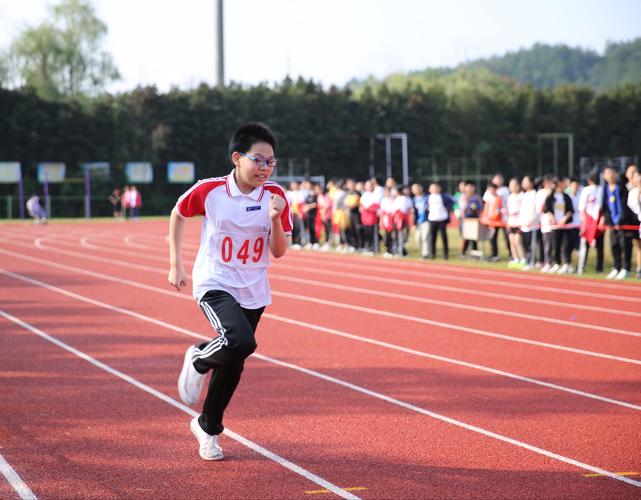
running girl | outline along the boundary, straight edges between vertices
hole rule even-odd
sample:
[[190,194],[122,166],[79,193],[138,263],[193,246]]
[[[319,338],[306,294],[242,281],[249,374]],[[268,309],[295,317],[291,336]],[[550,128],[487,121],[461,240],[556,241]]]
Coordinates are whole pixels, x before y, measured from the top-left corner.
[[223,430],[223,414],[239,382],[246,358],[256,350],[255,331],[265,307],[272,302],[267,275],[269,252],[276,258],[283,256],[287,249],[292,229],[290,213],[283,188],[268,180],[277,162],[275,157],[276,139],[268,127],[257,122],[242,125],[234,134],[227,149],[234,168],[228,176],[201,180],[180,197],[171,213],[169,230],[170,258],[169,284],[179,290],[185,286],[187,278],[181,255],[185,218],[198,215],[202,216],[201,242],[192,273],[194,298],[218,335],[210,341],[187,348],[178,382],[178,391],[183,402],[192,405],[198,402],[208,371],[212,373],[201,415],[191,420],[190,427],[199,444],[199,455],[205,460],[221,460],[224,456],[217,437]]

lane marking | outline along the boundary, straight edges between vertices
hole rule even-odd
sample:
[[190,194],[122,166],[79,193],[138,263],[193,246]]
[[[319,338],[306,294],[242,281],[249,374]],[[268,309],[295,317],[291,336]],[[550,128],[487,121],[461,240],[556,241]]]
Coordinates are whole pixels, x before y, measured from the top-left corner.
[[[639,475],[639,472],[616,472],[617,475],[624,476],[634,476]],[[591,473],[589,474],[582,474],[582,477],[588,478],[601,477],[605,477],[601,474]]]
[[[547,293],[551,292],[604,299],[624,301],[628,302],[641,303],[641,298],[618,295],[596,292],[589,292],[565,288],[539,286],[528,284],[523,284],[478,278],[453,276],[421,270],[411,271],[406,269],[386,268],[385,271],[395,273],[413,276],[415,278],[423,276],[429,279],[429,277],[451,281],[462,282],[466,284],[473,283],[478,283],[496,287],[504,287],[542,291]],[[355,269],[361,269],[381,273],[381,267],[364,264],[350,263],[345,263],[333,261],[328,265],[342,268]],[[328,264],[324,260],[303,258],[291,256],[286,260],[296,260],[306,265],[310,265],[310,261],[319,263]]]
[[439,327],[460,332],[464,332],[472,334],[540,347],[564,351],[588,356],[601,358],[630,364],[641,365],[641,360],[633,358],[629,358],[555,344],[507,335],[497,333],[484,330],[427,319],[388,311],[361,306],[347,304],[308,296],[276,291],[272,291],[272,295],[283,297],[295,300],[319,304],[341,309],[347,309],[370,314]]
[[637,337],[641,337],[641,333],[633,331],[558,319],[537,315],[508,311],[503,311],[498,309],[427,298],[419,297],[407,294],[402,294],[352,286],[349,286],[296,277],[270,273],[269,276],[273,279],[304,284],[313,284],[322,287],[350,292],[359,292],[364,294],[426,304],[432,304],[447,307],[468,310],[481,313],[508,316],[522,319],[546,322],[555,324],[627,336]]
[[593,472],[641,488],[641,482],[633,480],[606,470],[541,448],[519,440],[500,434],[479,427],[397,399],[352,383],[302,367],[264,355],[257,355],[258,358],[322,379],[335,384],[389,403],[433,418],[440,421],[522,448],[543,456]]
[[[602,353],[555,344],[491,332],[483,330],[406,315],[359,306],[335,302],[302,295],[276,291],[272,291],[272,295],[284,297],[289,299],[321,304],[333,307],[353,310],[381,316],[435,326],[454,331],[458,333],[462,332],[540,347],[568,352],[626,363],[641,365],[641,360]],[[22,255],[6,250],[0,249],[1,253],[25,260],[29,260],[56,267],[62,266],[66,269],[82,274],[86,273],[70,266],[45,262],[41,259]],[[146,270],[158,274],[166,274],[165,271],[145,266],[134,265],[115,260],[92,257],[92,260],[98,260],[106,263]],[[112,281],[123,282],[127,281],[120,278],[109,277],[89,271],[85,272],[96,276],[103,277]],[[133,286],[154,290],[156,287],[138,284]],[[79,253],[62,251],[62,253],[76,254],[81,257],[89,257]],[[169,295],[176,295],[175,291],[161,291]]]
[[618,316],[623,315],[634,317],[641,317],[641,313],[632,311],[622,310],[614,310],[610,308],[596,306],[592,306],[570,302],[555,301],[531,297],[527,297],[511,294],[505,294],[487,291],[471,290],[466,288],[428,283],[402,279],[398,279],[361,274],[344,271],[330,271],[326,269],[320,270],[308,266],[290,265],[279,261],[274,263],[273,268],[277,270],[286,269],[325,276],[349,277],[363,281],[371,281],[420,288],[432,291],[438,290],[460,294],[466,294],[475,297],[479,296],[496,298],[502,300],[506,300],[540,304],[548,306],[583,310]]
[[[560,293],[632,302],[641,302],[641,298],[564,288],[540,286],[502,281],[498,282],[494,279],[452,276],[444,273],[432,272],[425,270],[425,264],[405,262],[395,262],[395,267],[387,266],[385,261],[381,259],[381,263],[390,271],[402,274],[408,274],[414,277],[419,275],[466,283],[473,282],[482,283],[492,286],[500,286],[543,291],[551,291]],[[341,262],[332,256],[310,255],[299,253],[298,256],[290,255],[288,261],[298,261],[307,265],[311,261],[337,267],[358,268],[381,272],[381,268],[355,259],[352,263]],[[520,276],[532,279],[542,280],[548,283],[552,281],[566,286],[576,284],[583,286],[592,286],[604,288],[617,289],[628,292],[635,290],[634,285],[622,286],[597,282],[563,282],[559,280],[551,280],[546,277],[535,276],[524,273]],[[497,270],[482,270],[477,271],[494,276],[501,273],[515,279],[519,276]],[[462,268],[433,265],[440,269],[445,267],[459,273],[469,273],[474,268]],[[191,247],[198,248],[198,246],[185,243],[185,247]],[[408,269],[417,269],[414,272]],[[20,234],[15,236],[24,236]]]
[[[500,434],[482,428],[435,412],[363,387],[322,373],[258,353],[254,353],[251,357],[273,364],[300,372],[305,374],[340,386],[403,408],[467,430],[488,437],[522,448],[540,455],[584,469],[641,488],[641,482],[633,480],[606,470],[544,449],[516,439]],[[168,329],[181,332],[193,337],[205,339],[210,338],[170,324],[165,324]],[[189,408],[160,393],[165,398],[189,410]],[[6,313],[0,310],[0,315],[11,316]],[[159,324],[164,323],[154,319],[154,323]]]
[[[311,329],[317,331],[350,339],[422,357],[486,372],[524,382],[589,398],[639,411],[641,406],[635,404],[540,380],[489,367],[429,353],[373,339],[352,334],[346,332],[288,318],[270,313],[264,313],[266,318]],[[94,305],[131,316],[148,322],[184,333],[190,334],[190,331],[139,313],[108,304],[46,283],[39,280],[11,272],[0,268],[0,273]],[[151,287],[126,280],[128,285],[135,286],[142,285],[141,288],[192,301],[191,297],[167,290]],[[197,334],[196,338],[210,340],[210,338]],[[116,281],[121,282],[119,278],[107,277]],[[53,267],[61,266],[57,264]],[[88,272],[92,275],[96,273]]]
[[[305,494],[312,495],[321,494],[325,494],[330,493],[330,491],[325,489],[321,489],[317,490],[309,490],[305,491]],[[350,487],[348,488],[343,488],[343,490],[348,491],[363,491],[368,489],[365,487]]]
[[[556,283],[566,286],[577,285],[583,287],[588,287],[638,292],[638,288],[632,283],[625,285],[592,280],[585,278],[578,280],[559,279],[551,276],[543,276],[532,273],[521,272],[521,273],[503,271],[499,269],[483,269],[476,267],[449,265],[442,265],[434,263],[417,262],[396,260],[392,263],[379,257],[376,264],[380,263],[379,272],[383,266],[388,270],[396,270],[400,268],[407,271],[414,270],[426,272],[442,270],[440,275],[444,276],[446,272],[453,272],[467,276],[471,274],[492,276],[491,282],[496,283],[495,278],[499,276],[524,281],[529,280],[547,283]],[[312,254],[295,250],[300,259],[335,263],[343,261],[345,256],[351,258],[362,266],[371,265],[371,258],[366,259],[355,254],[317,253]],[[511,283],[502,280],[500,284]],[[467,278],[460,278],[456,280],[467,280]]]
[[[16,324],[47,341],[124,381],[178,409],[194,417],[200,416],[200,414],[169,396],[110,366],[77,349],[4,311],[0,309],[0,316]],[[227,436],[270,460],[343,498],[357,500],[357,497],[315,474],[238,434],[227,428],[222,432]]]
[[14,489],[21,499],[30,500],[35,500],[37,498],[28,486],[6,460],[1,454],[0,457],[0,471],[12,488]]

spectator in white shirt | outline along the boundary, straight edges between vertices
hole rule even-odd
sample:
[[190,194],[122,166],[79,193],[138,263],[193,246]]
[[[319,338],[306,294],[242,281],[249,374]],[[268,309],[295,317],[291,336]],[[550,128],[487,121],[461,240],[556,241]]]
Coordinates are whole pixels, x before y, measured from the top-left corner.
[[519,209],[519,221],[522,238],[522,243],[524,248],[527,264],[521,268],[524,270],[530,270],[536,265],[536,256],[538,245],[537,238],[540,233],[537,227],[539,223],[539,213],[536,206],[536,190],[531,176],[525,176],[522,181],[521,185],[523,190],[523,195]]
[[437,235],[440,231],[443,245],[443,254],[446,260],[449,256],[449,250],[447,232],[447,225],[450,219],[450,213],[455,201],[453,197],[448,194],[442,193],[440,184],[436,183],[432,183],[429,187],[428,207],[429,235],[428,258],[435,258],[436,244]]
[[603,190],[599,185],[599,177],[597,173],[593,173],[588,177],[587,186],[582,189],[579,198],[578,208],[580,215],[580,233],[581,237],[578,263],[577,268],[577,274],[583,274],[590,246],[596,248],[597,255],[596,266],[596,272],[599,273],[603,272],[604,264],[604,233],[598,226],[601,214],[602,198]]
[[523,196],[520,183],[517,178],[512,178],[509,183],[509,188],[510,194],[507,199],[506,203],[507,215],[507,223],[509,234],[510,252],[513,259],[508,263],[508,267],[523,267],[526,263],[525,252],[522,243],[519,214]]

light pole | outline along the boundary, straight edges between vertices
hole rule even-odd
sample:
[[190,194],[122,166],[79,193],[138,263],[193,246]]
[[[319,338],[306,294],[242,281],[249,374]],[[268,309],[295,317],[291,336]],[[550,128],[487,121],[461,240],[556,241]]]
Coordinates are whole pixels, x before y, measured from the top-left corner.
[[215,48],[214,56],[215,70],[215,84],[220,87],[224,86],[225,81],[224,70],[224,37],[223,4],[223,0],[215,0],[214,26],[215,34],[214,38]]

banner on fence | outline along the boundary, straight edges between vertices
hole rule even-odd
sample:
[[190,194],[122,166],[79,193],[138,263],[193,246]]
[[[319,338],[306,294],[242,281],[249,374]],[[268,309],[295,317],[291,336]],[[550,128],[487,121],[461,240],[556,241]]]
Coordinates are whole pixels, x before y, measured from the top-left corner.
[[7,184],[12,184],[19,183],[21,179],[21,164],[18,162],[0,162],[0,183]]
[[38,181],[44,184],[45,182],[50,183],[59,183],[64,182],[65,179],[66,167],[65,163],[41,162],[43,163],[38,164]]
[[129,183],[139,184],[142,183],[153,183],[153,172],[151,163],[147,162],[130,162],[126,164],[126,175]]
[[195,168],[193,162],[169,162],[167,165],[167,177],[169,183],[189,184],[194,182],[195,174]]
[[108,178],[110,175],[110,164],[107,162],[90,162],[82,164],[82,168],[84,173],[89,172],[93,177],[97,177]]

